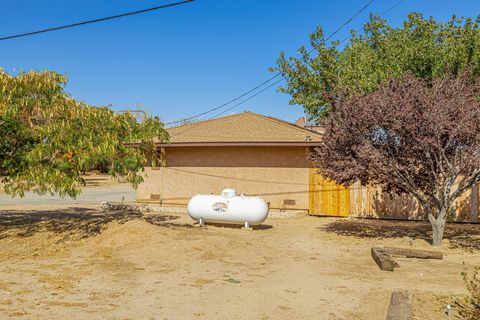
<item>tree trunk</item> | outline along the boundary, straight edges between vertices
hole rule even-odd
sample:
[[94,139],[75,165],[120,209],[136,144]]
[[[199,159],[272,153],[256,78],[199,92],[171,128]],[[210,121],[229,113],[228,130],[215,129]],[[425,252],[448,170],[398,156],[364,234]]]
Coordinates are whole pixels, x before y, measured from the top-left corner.
[[428,219],[432,226],[432,245],[438,247],[442,246],[443,235],[447,217],[447,213],[450,207],[447,206],[438,208],[436,218],[429,205],[428,204],[424,206],[424,209]]
[[431,220],[432,228],[432,245],[435,246],[442,246],[443,234],[444,234],[445,222],[446,222],[444,218],[438,217],[438,218],[433,220],[433,223]]

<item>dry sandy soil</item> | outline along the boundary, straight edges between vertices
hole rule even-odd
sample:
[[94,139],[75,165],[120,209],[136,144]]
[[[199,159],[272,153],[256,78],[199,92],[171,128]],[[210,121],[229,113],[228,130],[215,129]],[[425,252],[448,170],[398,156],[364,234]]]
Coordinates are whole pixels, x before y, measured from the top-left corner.
[[445,305],[466,292],[460,274],[466,266],[480,265],[480,231],[478,226],[456,225],[449,227],[444,250],[445,260],[396,259],[401,266],[394,272],[381,272],[370,257],[370,247],[374,245],[390,245],[429,249],[427,230],[428,226],[421,223],[394,222],[306,217],[286,220],[270,219],[259,229],[251,231],[211,225],[206,228],[192,228],[192,221],[185,215],[150,214],[143,216],[125,213],[110,214],[106,216],[93,207],[56,208],[51,206],[17,207],[0,215],[0,319],[297,319],[384,319],[393,289],[411,289],[415,297],[414,306],[416,319],[444,319]]

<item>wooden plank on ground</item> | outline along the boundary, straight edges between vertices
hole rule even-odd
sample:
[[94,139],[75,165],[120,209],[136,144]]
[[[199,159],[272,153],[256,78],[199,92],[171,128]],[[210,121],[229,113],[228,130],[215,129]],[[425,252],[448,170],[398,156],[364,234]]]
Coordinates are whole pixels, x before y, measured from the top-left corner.
[[390,254],[386,253],[382,248],[378,247],[372,247],[371,249],[371,253],[372,257],[382,271],[394,271],[394,268],[399,266]]
[[410,258],[427,259],[443,259],[443,253],[439,251],[424,250],[405,248],[385,247],[384,246],[383,251],[393,256]]
[[387,314],[386,320],[413,320],[412,300],[412,296],[409,292],[401,291],[394,291],[391,296],[391,300]]

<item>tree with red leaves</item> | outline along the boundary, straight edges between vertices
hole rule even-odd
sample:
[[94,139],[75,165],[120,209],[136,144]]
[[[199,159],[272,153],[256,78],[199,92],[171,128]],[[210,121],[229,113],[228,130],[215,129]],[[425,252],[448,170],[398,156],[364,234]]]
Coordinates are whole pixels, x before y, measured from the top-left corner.
[[480,181],[480,78],[467,69],[456,76],[447,72],[444,76],[428,81],[409,74],[399,78],[389,80],[372,93],[353,97],[335,95],[328,98],[332,106],[332,111],[326,122],[326,132],[321,145],[313,151],[312,157],[322,175],[345,185],[360,181],[363,185],[372,184],[381,186],[384,191],[400,194],[407,193],[413,196],[418,202],[433,227],[433,246],[441,246],[446,221],[454,202],[458,197]]

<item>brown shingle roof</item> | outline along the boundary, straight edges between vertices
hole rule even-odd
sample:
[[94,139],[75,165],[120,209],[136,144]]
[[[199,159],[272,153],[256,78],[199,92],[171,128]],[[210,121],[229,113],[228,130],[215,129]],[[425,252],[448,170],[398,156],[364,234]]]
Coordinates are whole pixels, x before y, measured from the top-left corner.
[[295,125],[291,123],[271,117],[265,116],[251,112],[246,112],[215,119],[169,128],[170,140],[172,144],[197,143],[292,143],[313,143],[321,140],[321,134]]

